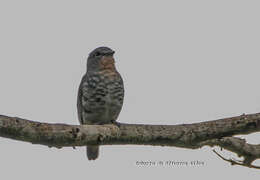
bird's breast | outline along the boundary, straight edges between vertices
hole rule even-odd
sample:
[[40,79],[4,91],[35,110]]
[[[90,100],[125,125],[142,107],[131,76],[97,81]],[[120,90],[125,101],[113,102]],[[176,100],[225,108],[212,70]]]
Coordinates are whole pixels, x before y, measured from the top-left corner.
[[90,78],[90,81],[95,81],[91,87],[91,93],[89,90],[90,96],[92,98],[89,99],[88,108],[93,112],[92,115],[87,116],[92,118],[90,119],[98,119],[103,122],[108,122],[114,119],[116,119],[121,109],[123,101],[124,90],[123,87],[123,83],[121,79],[119,74],[115,71],[105,70],[107,71],[103,71],[99,72]]

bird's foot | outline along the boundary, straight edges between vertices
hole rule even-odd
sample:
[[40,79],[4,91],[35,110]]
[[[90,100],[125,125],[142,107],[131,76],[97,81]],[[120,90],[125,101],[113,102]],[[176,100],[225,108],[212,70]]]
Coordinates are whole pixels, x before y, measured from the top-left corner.
[[111,123],[115,125],[119,128],[120,128],[121,124],[121,123],[114,121],[116,120],[111,120]]

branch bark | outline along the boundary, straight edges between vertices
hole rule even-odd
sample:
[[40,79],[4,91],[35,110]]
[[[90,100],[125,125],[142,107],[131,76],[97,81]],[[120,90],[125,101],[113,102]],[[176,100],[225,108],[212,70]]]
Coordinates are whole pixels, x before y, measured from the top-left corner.
[[[260,113],[244,115],[211,121],[190,124],[172,125],[155,125],[133,124],[121,124],[118,126],[112,124],[102,125],[76,125],[58,124],[42,123],[28,120],[16,117],[11,117],[0,115],[0,136],[17,140],[29,142],[36,144],[40,144],[58,148],[65,147],[70,147],[92,145],[121,145],[125,144],[148,145],[171,146],[194,149],[207,145],[213,146],[216,145],[237,153],[241,156],[247,157],[251,157],[250,162],[243,161],[244,163],[251,164],[253,160],[260,158],[260,154],[259,145],[250,145],[243,141],[245,143],[238,143],[239,140],[229,136],[241,134],[247,134],[260,131]],[[225,139],[225,137],[229,137],[232,139]]]

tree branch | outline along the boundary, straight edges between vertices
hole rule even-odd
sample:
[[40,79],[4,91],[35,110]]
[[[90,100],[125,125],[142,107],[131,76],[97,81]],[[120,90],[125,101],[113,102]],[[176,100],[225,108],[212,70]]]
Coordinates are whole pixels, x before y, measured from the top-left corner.
[[237,137],[224,137],[220,139],[215,139],[202,142],[201,145],[201,146],[208,145],[212,147],[213,146],[220,146],[220,147],[230,151],[236,153],[238,157],[244,157],[243,161],[231,159],[227,159],[222,156],[214,150],[212,151],[215,153],[222,159],[226,161],[231,163],[231,165],[236,165],[247,166],[245,167],[260,169],[260,167],[252,165],[253,161],[257,160],[255,159],[260,159],[260,145],[255,145],[247,143],[246,142],[245,140]]
[[213,151],[216,155],[217,153],[217,157],[218,156],[223,160],[231,163],[231,165],[238,165],[247,167],[251,168],[260,169],[260,166],[256,166],[251,164],[252,163],[249,164],[242,161],[230,159],[225,158],[214,150]]
[[[46,145],[50,147],[70,147],[90,145],[136,144],[141,145],[148,145],[171,146],[194,149],[207,145],[213,146],[216,145],[220,146],[228,150],[238,153],[239,157],[244,155],[245,159],[244,163],[251,164],[253,160],[260,158],[260,151],[258,146],[247,144],[243,140],[231,137],[230,136],[241,134],[247,134],[260,131],[260,113],[251,114],[228,118],[211,121],[190,124],[172,125],[155,125],[133,124],[121,124],[118,126],[112,124],[102,125],[76,125],[58,124],[42,123],[23,119],[16,117],[11,117],[0,115],[0,136],[3,137],[39,144]],[[253,157],[247,163],[247,157]]]

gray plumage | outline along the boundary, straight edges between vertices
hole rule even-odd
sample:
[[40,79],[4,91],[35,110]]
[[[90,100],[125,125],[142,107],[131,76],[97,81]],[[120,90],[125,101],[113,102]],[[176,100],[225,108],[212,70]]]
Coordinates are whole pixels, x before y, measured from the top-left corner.
[[[114,123],[117,119],[123,105],[124,91],[123,81],[120,75],[117,71],[114,65],[114,59],[113,57],[114,51],[109,48],[105,47],[101,47],[96,49],[90,53],[87,62],[87,72],[83,77],[80,84],[78,94],[77,106],[78,112],[78,117],[81,124],[98,124],[96,125]],[[95,160],[98,156],[98,146],[87,146],[87,155],[89,160]]]

